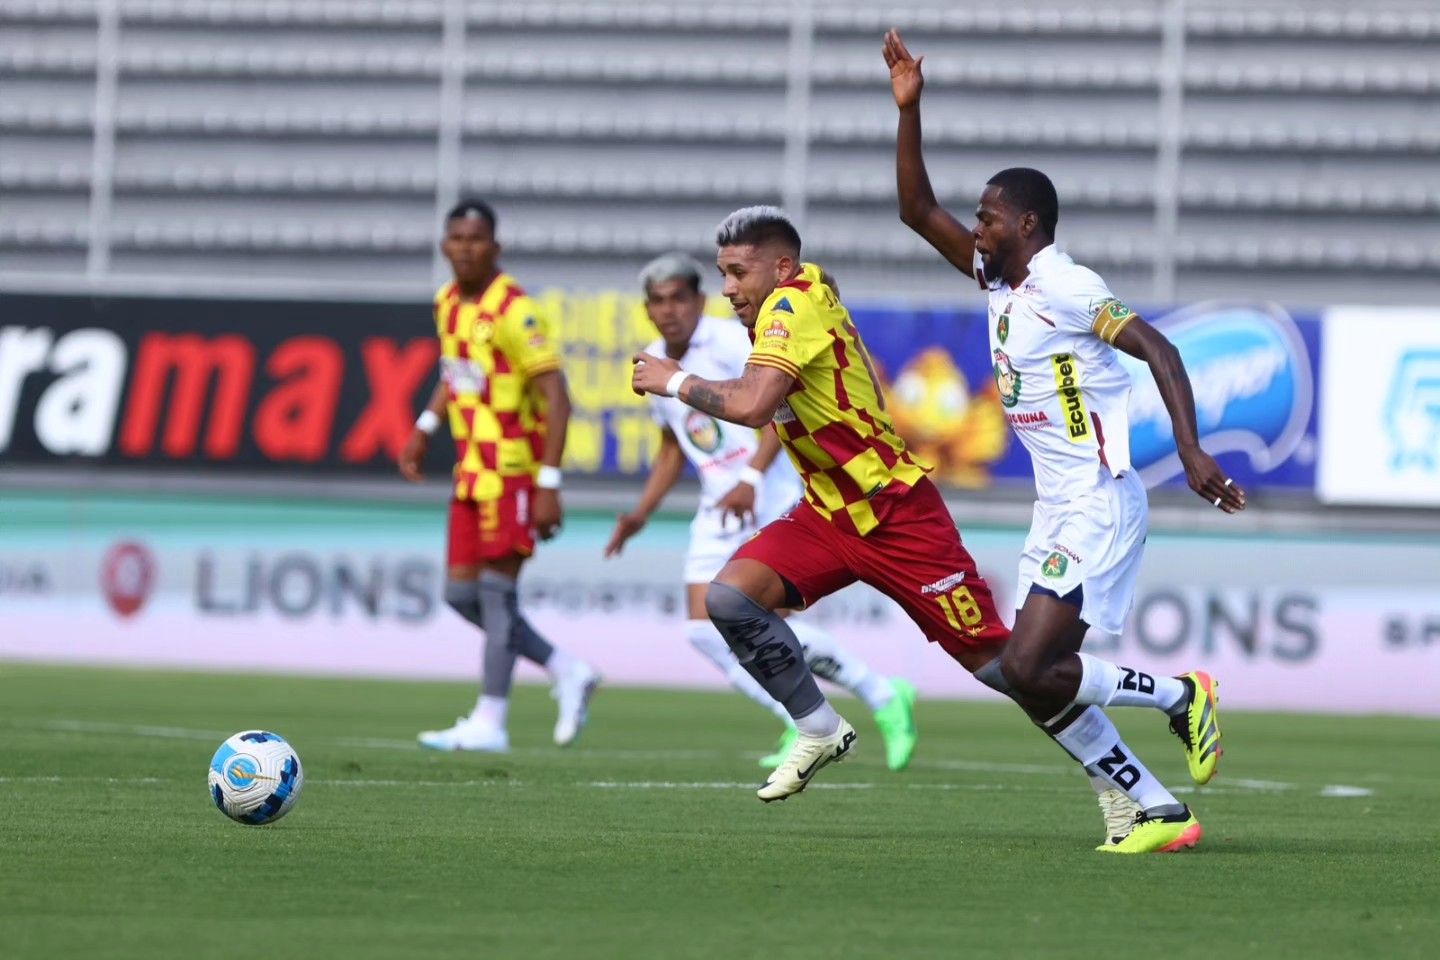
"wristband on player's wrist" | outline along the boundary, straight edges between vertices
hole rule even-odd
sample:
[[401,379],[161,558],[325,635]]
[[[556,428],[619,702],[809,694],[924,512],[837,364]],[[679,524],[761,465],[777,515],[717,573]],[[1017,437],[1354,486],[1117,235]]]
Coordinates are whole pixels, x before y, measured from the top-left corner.
[[537,488],[548,490],[559,490],[562,485],[563,475],[560,468],[551,466],[541,466],[538,470],[535,483]]
[[738,482],[749,484],[752,488],[759,489],[764,480],[764,474],[756,468],[747,464],[738,471]]
[[415,423],[415,428],[423,433],[427,435],[433,435],[438,428],[441,422],[440,418],[433,410],[427,409],[420,414]]
[[679,398],[679,394],[681,387],[690,374],[682,370],[677,372],[667,381],[666,388],[666,393],[672,397]]

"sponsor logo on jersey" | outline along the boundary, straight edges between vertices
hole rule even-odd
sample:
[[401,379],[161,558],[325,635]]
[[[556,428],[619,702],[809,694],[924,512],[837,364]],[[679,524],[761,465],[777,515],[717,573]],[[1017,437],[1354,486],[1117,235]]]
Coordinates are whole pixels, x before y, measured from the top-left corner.
[[1014,368],[1008,356],[1002,350],[996,349],[993,353],[994,364],[993,371],[1002,404],[1007,408],[1014,407],[1019,401],[1022,387],[1020,374]]
[[1057,551],[1049,554],[1041,565],[1041,574],[1047,578],[1058,579],[1064,576],[1068,568],[1068,558],[1063,554]]
[[775,303],[771,309],[776,312],[795,313],[787,297],[783,297]]
[[767,338],[772,338],[789,339],[791,335],[790,332],[783,322],[777,318],[768,326],[761,336]]
[[470,395],[482,393],[487,379],[483,369],[475,360],[453,357],[442,357],[440,365],[441,377],[454,395]]
[[996,326],[996,336],[998,341],[1002,346],[1007,342],[1010,323],[1010,312],[1014,302],[1012,301],[1006,305],[1004,312],[1003,312],[998,319]]
[[[1193,387],[1200,441],[1208,453],[1243,452],[1258,472],[1270,471],[1302,450],[1314,405],[1313,363],[1295,320],[1276,305],[1202,304],[1156,320],[1155,324],[1179,350]],[[1146,364],[1121,353],[1118,358],[1134,382],[1129,403],[1131,460],[1147,484],[1153,485],[1183,474],[1166,408]]]
[[949,593],[964,581],[966,574],[962,571],[953,574],[925,586],[921,590],[922,595],[941,595]]
[[779,424],[788,424],[796,421],[797,417],[787,400],[782,400],[777,408],[772,421]]
[[1079,384],[1078,367],[1074,358],[1068,354],[1058,354],[1051,357],[1058,394],[1060,398],[1063,418],[1070,442],[1080,443],[1090,439],[1090,421]]
[[707,414],[697,411],[691,411],[687,416],[685,422],[685,430],[688,438],[695,447],[705,453],[714,453],[721,446],[721,430],[716,420]]
[[1047,411],[1038,411],[1019,413],[1006,413],[1006,417],[1011,427],[1018,432],[1041,432],[1052,426]]

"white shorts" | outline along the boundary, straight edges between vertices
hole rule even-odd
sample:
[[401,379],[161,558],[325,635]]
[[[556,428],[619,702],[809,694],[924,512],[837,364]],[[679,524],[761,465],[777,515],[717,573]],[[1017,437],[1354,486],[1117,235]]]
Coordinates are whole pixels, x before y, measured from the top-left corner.
[[688,584],[703,584],[712,581],[737,549],[755,535],[758,530],[779,517],[795,505],[794,491],[786,489],[764,498],[765,502],[757,506],[756,522],[742,524],[731,515],[721,526],[721,512],[715,509],[702,507],[691,522],[689,548],[685,559],[684,582]]
[[1069,502],[1061,504],[1035,503],[1031,528],[1019,564],[1016,601],[1018,611],[1035,585],[1063,597],[1082,587],[1081,619],[1097,630],[1115,635],[1122,634],[1132,603],[1148,525],[1148,496],[1135,470]]

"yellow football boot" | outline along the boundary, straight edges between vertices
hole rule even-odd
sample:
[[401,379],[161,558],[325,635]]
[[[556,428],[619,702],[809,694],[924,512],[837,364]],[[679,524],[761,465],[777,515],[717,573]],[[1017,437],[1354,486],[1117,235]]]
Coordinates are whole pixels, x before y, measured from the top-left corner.
[[1117,843],[1107,843],[1095,848],[1101,852],[1124,854],[1163,853],[1175,852],[1185,848],[1193,848],[1202,837],[1202,827],[1186,805],[1180,813],[1152,817],[1142,812],[1137,815],[1132,831]]
[[1205,672],[1195,671],[1178,677],[1189,689],[1189,702],[1184,712],[1171,717],[1170,729],[1183,743],[1191,776],[1195,783],[1202,785],[1208,783],[1214,776],[1222,753],[1220,728],[1218,722],[1218,682]]

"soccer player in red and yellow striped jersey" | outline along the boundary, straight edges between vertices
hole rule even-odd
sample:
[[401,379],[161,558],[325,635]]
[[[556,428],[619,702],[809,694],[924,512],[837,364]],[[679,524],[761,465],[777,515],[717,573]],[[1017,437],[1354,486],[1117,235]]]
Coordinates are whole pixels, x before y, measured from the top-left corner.
[[548,669],[555,681],[560,708],[554,740],[562,746],[578,737],[597,678],[587,664],[551,646],[517,609],[516,585],[523,564],[533,553],[536,535],[549,540],[561,527],[560,471],[570,407],[559,354],[544,318],[516,281],[499,269],[494,210],[481,201],[466,200],[449,212],[442,248],[455,278],[440,288],[434,299],[434,317],[441,344],[441,378],[400,459],[401,474],[415,481],[432,433],[445,413],[456,448],[445,599],[457,612],[486,632],[481,695],[473,712],[450,729],[421,733],[423,747],[501,752],[508,750],[508,698],[517,655]]
[[817,266],[800,261],[800,235],[779,209],[754,206],[734,212],[718,229],[718,264],[725,279],[723,291],[752,334],[754,349],[741,378],[718,382],[691,376],[670,359],[638,354],[632,383],[637,391],[669,395],[721,419],[755,427],[771,422],[805,483],[805,499],[739,549],[707,589],[707,612],[743,665],[790,714],[801,736],[758,793],[763,801],[782,799],[803,789],[818,769],[847,755],[856,734],[821,695],[792,631],[774,611],[808,605],[860,579],[895,600],[927,636],[973,673],[994,659],[1009,634],[927,471],[892,428],[870,357],[830,278]]

